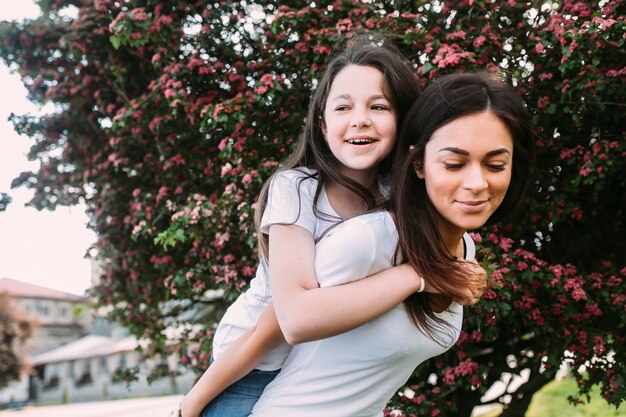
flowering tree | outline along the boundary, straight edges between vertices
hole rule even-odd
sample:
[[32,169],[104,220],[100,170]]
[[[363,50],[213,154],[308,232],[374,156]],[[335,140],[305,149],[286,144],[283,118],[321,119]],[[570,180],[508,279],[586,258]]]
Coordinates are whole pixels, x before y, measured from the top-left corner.
[[[598,383],[606,400],[617,406],[624,398],[625,264],[625,150],[623,125],[625,68],[624,51],[625,6],[619,0],[542,2],[477,0],[396,2],[372,1],[271,2],[144,0],[58,0],[41,2],[47,13],[38,20],[0,26],[0,57],[18,68],[34,102],[56,102],[59,111],[42,117],[14,116],[15,128],[35,140],[30,155],[43,163],[37,173],[23,173],[13,184],[34,189],[33,207],[48,208],[85,201],[98,237],[97,256],[104,273],[94,293],[101,305],[112,306],[111,317],[150,342],[145,354],[177,351],[181,365],[203,370],[208,364],[213,326],[223,310],[249,282],[257,262],[252,210],[261,185],[289,151],[300,131],[315,80],[342,39],[364,29],[390,33],[414,65],[423,86],[442,73],[469,70],[500,70],[517,87],[534,115],[539,151],[536,181],[525,208],[512,223],[476,232],[484,252],[494,255],[493,285],[479,305],[467,309],[463,332],[457,346],[448,353],[420,366],[389,407],[408,415],[469,415],[474,406],[490,401],[484,392],[505,374],[526,375],[528,380],[517,389],[493,394],[506,407],[503,416],[522,416],[533,394],[552,378],[562,361],[568,361],[581,391],[573,401],[581,400]],[[60,12],[77,9],[76,18]]]
[[0,293],[0,389],[5,387],[11,382],[19,379],[28,367],[25,347],[31,335],[35,324],[15,307],[11,298],[6,293]]

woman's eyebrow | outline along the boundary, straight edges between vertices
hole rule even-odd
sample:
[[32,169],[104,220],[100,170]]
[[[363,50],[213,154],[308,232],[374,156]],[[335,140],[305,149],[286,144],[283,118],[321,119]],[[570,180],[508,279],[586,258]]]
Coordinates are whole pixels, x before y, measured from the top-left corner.
[[509,154],[511,153],[508,149],[504,148],[501,148],[494,150],[487,153],[486,156],[493,156],[503,154]]
[[[441,149],[438,152],[447,151],[461,155],[468,156],[469,152],[463,149],[455,147],[445,147]],[[511,153],[508,149],[504,148],[500,148],[488,152],[485,156],[493,156],[502,154],[506,153],[510,154]]]
[[469,154],[469,152],[460,148],[452,147],[445,147],[441,149],[440,148],[439,152],[447,151],[458,154],[468,156]]

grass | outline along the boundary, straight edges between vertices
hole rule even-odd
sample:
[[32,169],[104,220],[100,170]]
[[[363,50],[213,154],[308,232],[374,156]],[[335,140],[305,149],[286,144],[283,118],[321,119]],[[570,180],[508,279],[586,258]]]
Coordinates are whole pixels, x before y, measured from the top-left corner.
[[[623,404],[617,409],[602,399],[597,389],[592,390],[590,402],[575,406],[568,402],[567,397],[573,394],[577,391],[575,381],[571,378],[565,378],[558,381],[552,381],[535,394],[527,411],[526,417],[626,417],[626,404]],[[494,409],[477,417],[498,417],[502,411],[498,409]]]

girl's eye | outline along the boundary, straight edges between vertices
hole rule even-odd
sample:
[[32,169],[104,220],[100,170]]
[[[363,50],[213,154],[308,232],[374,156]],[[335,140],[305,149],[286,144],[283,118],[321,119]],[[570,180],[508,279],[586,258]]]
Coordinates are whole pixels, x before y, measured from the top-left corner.
[[371,106],[372,110],[389,110],[389,107],[385,105],[379,104],[375,104]]
[[349,110],[349,106],[345,105],[340,105],[335,108],[335,111],[344,111]]
[[457,170],[462,168],[464,164],[460,163],[452,163],[444,162],[444,167],[449,170]]

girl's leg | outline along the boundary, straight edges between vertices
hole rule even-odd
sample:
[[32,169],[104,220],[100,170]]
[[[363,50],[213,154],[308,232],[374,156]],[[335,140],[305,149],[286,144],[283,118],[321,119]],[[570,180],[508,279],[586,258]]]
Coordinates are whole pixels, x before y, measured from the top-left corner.
[[253,370],[243,378],[231,385],[206,406],[202,412],[201,417],[247,417],[251,412],[254,406],[261,395],[265,387],[275,378],[279,371],[267,371]]

